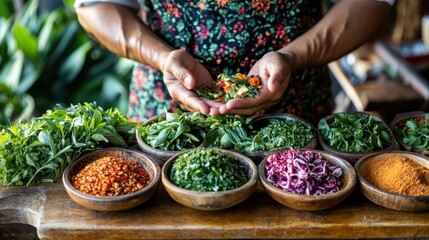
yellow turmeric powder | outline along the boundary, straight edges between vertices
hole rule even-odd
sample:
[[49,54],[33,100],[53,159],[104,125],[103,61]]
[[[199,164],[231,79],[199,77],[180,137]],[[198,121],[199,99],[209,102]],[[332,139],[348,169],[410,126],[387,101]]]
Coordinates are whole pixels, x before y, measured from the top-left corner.
[[418,163],[404,156],[396,154],[386,154],[377,156],[363,164],[361,168],[362,177],[363,177],[371,184],[383,190],[399,194],[413,196],[429,196],[429,169]]

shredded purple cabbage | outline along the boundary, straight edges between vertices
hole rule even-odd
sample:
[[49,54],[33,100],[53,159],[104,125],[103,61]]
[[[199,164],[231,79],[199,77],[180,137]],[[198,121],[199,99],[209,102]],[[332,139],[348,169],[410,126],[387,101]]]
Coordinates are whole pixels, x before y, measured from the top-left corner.
[[290,149],[288,150],[273,154],[268,157],[265,167],[267,180],[275,186],[288,192],[296,193],[306,195],[317,195],[333,193],[339,191],[342,184],[341,179],[343,172],[340,166],[336,165],[331,165],[329,162],[322,158],[321,154],[313,152],[309,150],[302,151],[298,150]]

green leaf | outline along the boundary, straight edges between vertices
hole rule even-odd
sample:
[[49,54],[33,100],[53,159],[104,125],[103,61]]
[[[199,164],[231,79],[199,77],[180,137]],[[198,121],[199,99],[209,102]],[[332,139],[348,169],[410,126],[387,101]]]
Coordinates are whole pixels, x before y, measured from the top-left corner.
[[91,47],[91,42],[87,42],[73,52],[63,63],[60,67],[59,71],[61,75],[61,76],[65,77],[62,80],[63,82],[68,83],[72,82],[76,77],[82,69],[85,62],[86,55],[90,49]]
[[30,155],[26,155],[25,158],[26,156],[26,163],[31,166],[36,167],[36,166],[32,159],[31,159]]
[[38,56],[38,42],[37,38],[30,33],[25,27],[18,23],[15,23],[13,27],[13,34],[15,39],[17,43],[18,48],[22,50],[25,56],[33,60],[36,60]]
[[16,51],[13,57],[13,61],[8,63],[3,70],[0,75],[0,80],[4,81],[10,88],[14,91],[18,88],[23,69],[24,64],[24,60],[25,60],[23,52],[18,50],[19,51]]

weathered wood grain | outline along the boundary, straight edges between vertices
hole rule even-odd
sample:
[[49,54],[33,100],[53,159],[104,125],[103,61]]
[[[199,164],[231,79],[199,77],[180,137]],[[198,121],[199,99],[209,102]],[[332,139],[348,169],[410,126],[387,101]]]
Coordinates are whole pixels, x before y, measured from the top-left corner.
[[403,212],[386,209],[372,203],[368,200],[357,190],[343,202],[331,209],[317,212],[309,212],[294,210],[284,206],[271,199],[259,184],[256,190],[247,200],[236,206],[223,210],[211,212],[194,210],[180,205],[168,196],[163,186],[159,187],[155,195],[149,200],[136,208],[121,212],[99,212],[86,209],[72,201],[67,194],[61,182],[53,184],[47,184],[31,187],[14,187],[0,190],[0,218],[2,224],[15,223],[23,223],[35,226],[41,239],[102,239],[189,238],[293,238],[330,238],[406,238],[429,237],[429,212]]

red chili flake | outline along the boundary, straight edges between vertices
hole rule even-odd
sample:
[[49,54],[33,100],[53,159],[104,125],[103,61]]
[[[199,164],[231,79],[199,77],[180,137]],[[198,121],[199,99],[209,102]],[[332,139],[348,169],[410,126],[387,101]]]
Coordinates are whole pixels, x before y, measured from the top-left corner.
[[118,196],[134,192],[143,188],[149,184],[151,180],[148,172],[136,162],[132,161],[128,161],[118,157],[103,157],[89,164],[82,169],[75,175],[72,178],[72,184],[75,188],[84,193],[99,196]]

